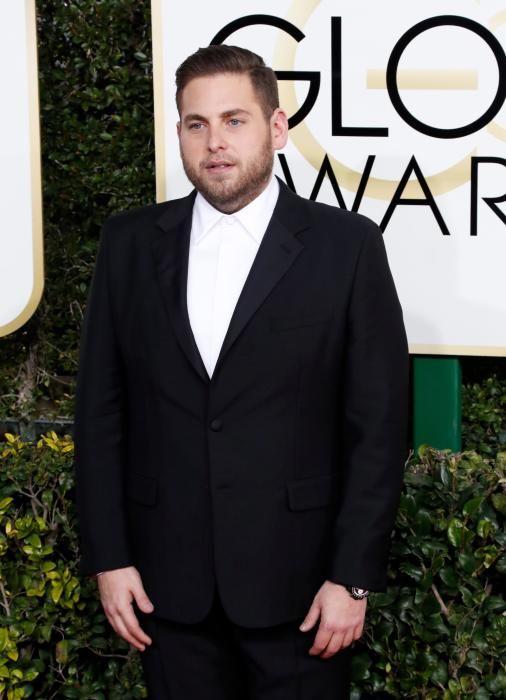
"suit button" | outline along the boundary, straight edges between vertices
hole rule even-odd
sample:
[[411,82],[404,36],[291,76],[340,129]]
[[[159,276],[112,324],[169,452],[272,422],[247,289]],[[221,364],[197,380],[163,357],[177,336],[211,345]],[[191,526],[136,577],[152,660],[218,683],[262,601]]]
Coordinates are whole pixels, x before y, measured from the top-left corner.
[[213,419],[210,424],[210,426],[211,430],[215,431],[219,431],[222,429],[223,425],[223,421],[220,419]]

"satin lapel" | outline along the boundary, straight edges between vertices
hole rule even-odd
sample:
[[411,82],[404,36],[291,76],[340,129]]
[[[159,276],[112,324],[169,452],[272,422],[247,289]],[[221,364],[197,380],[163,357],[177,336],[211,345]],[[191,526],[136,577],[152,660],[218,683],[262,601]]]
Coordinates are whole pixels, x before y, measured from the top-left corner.
[[163,299],[169,320],[173,327],[179,343],[192,366],[205,382],[210,381],[194,338],[189,319],[187,305],[187,279],[189,250],[192,216],[192,210],[195,193],[176,203],[176,206],[168,208],[157,222],[164,233],[152,243],[153,256]]
[[308,216],[302,200],[289,191],[286,186],[280,181],[280,194],[273,216],[265,233],[254,261],[239,298],[233,314],[216,364],[215,373],[230,349],[253,315],[275,286],[286,273],[304,247],[294,234],[308,227]]

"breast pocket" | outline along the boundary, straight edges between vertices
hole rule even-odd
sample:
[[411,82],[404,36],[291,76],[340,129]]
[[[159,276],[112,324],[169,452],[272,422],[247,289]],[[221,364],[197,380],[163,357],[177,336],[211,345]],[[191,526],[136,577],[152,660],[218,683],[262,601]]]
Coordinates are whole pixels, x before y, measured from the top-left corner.
[[274,331],[283,331],[321,324],[329,323],[332,317],[332,313],[319,311],[317,312],[311,312],[288,316],[270,318],[270,328]]

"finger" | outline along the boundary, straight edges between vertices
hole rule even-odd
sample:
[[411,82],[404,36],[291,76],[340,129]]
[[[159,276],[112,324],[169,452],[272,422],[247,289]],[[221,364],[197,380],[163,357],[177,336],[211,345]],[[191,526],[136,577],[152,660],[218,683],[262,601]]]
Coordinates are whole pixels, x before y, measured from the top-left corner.
[[109,623],[116,634],[116,635],[121,636],[116,624],[115,618],[110,614],[106,612],[106,616]]
[[150,645],[152,641],[150,637],[143,631],[135,614],[130,604],[127,607],[120,611],[122,621],[129,634],[142,644],[146,644]]
[[147,595],[142,585],[140,582],[138,586],[131,590],[135,600],[135,601],[140,610],[145,613],[151,613],[154,609],[153,604]]
[[316,635],[312,646],[309,651],[309,654],[313,656],[318,655],[326,648],[333,634],[332,630],[323,628],[320,624],[319,630]]
[[336,654],[342,647],[342,636],[334,632],[327,646],[320,655],[321,659],[326,659],[330,658]]
[[318,620],[320,616],[320,608],[319,604],[314,601],[313,602],[304,620],[300,626],[299,629],[304,632],[309,630],[314,627]]
[[343,635],[341,647],[343,649],[351,645],[354,640],[354,630],[350,630],[344,635]]
[[132,635],[128,631],[121,617],[117,616],[114,619],[114,624],[113,626],[118,635],[123,639],[140,651],[145,651],[145,645],[139,641]]

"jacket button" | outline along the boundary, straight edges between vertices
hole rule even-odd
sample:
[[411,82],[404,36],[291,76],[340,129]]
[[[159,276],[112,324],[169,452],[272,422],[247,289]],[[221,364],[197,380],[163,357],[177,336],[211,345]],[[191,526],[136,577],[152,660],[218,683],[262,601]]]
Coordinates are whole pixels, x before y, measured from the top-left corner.
[[220,419],[213,419],[210,424],[210,426],[211,430],[215,431],[219,431],[222,429],[223,425],[223,421]]

